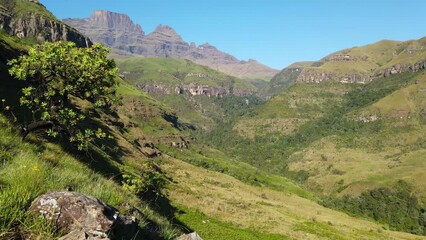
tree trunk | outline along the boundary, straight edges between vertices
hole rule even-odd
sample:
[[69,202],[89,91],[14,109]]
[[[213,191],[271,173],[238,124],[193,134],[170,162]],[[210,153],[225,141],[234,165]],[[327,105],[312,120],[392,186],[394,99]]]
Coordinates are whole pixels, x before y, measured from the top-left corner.
[[46,129],[54,126],[54,123],[50,121],[40,121],[32,123],[31,123],[25,126],[21,129],[21,134],[23,141],[27,135],[31,132],[42,129]]

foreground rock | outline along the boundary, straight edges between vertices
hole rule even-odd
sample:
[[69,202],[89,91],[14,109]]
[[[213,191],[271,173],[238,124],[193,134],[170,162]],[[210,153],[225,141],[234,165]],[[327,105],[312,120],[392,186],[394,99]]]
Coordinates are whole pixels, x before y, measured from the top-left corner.
[[183,235],[178,238],[177,240],[204,240],[195,232],[191,232],[193,233],[185,234]]
[[[93,197],[74,192],[62,192],[52,191],[40,196],[31,203],[30,212],[33,215],[41,215],[52,223],[56,228],[60,229],[68,234],[60,239],[71,239],[75,240],[90,239],[115,239],[114,235],[119,232],[122,233],[122,229],[126,229],[126,235],[136,235],[137,227],[136,219],[127,217],[121,217],[116,209]],[[127,239],[120,235],[119,239]]]

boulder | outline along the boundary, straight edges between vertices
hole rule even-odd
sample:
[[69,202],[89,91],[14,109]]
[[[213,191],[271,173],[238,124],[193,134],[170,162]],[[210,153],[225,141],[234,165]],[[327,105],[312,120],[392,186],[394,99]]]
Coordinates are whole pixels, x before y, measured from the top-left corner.
[[191,232],[193,233],[185,234],[183,235],[176,239],[179,240],[204,240],[195,232]]
[[114,232],[122,232],[118,229],[123,228],[127,230],[133,230],[133,233],[128,232],[130,235],[137,232],[137,222],[135,218],[124,217],[120,217],[118,211],[114,208],[99,200],[94,197],[75,192],[64,192],[52,191],[40,196],[33,201],[29,210],[32,215],[41,215],[52,223],[57,228],[68,234],[60,238],[63,240],[110,239],[114,239]]

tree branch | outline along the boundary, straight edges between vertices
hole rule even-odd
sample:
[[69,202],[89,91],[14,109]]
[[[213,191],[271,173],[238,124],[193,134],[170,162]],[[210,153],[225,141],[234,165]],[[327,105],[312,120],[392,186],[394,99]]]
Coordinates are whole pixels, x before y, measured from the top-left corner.
[[54,123],[50,121],[40,121],[32,123],[31,123],[25,126],[21,129],[21,133],[22,139],[23,141],[25,138],[29,133],[37,130],[50,128],[54,126]]

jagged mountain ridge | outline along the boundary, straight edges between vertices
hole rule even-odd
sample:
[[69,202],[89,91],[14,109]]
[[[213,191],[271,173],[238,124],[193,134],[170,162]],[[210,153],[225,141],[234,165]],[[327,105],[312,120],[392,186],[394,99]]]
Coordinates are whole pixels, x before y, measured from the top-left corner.
[[197,46],[193,43],[185,42],[179,34],[174,31],[170,26],[159,25],[152,33],[145,35],[140,26],[133,23],[127,15],[105,11],[95,11],[91,17],[80,19],[63,19],[64,22],[74,27],[88,36],[95,42],[100,42],[123,52],[151,57],[181,58],[191,60],[198,63],[237,77],[256,79],[256,78],[270,80],[278,71],[253,60],[245,61],[241,61],[231,55],[221,51],[208,43]]

